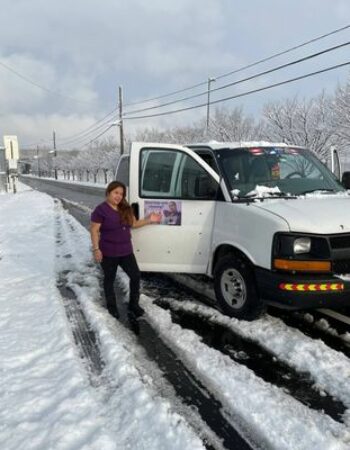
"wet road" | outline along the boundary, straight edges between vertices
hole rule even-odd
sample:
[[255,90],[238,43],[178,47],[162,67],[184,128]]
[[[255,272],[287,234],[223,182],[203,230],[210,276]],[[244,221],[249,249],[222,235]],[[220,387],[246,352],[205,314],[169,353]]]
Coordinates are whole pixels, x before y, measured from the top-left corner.
[[32,188],[48,194],[56,198],[66,199],[77,204],[78,205],[92,209],[104,199],[104,187],[86,186],[79,184],[67,183],[59,181],[43,179],[38,179],[33,177],[21,176],[19,180]]

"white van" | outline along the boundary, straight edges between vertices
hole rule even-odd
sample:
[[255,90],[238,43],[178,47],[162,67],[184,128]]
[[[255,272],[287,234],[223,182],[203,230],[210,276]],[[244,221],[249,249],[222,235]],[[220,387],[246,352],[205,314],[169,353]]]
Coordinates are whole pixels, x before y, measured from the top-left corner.
[[128,200],[133,206],[136,215],[143,217],[153,212],[159,215],[159,224],[133,231],[134,250],[141,270],[146,271],[204,274],[213,279],[217,302],[227,314],[238,318],[253,319],[261,313],[267,302],[284,308],[299,309],[350,304],[350,254],[350,217],[349,172],[344,174],[344,187],[327,167],[307,149],[277,143],[254,143],[235,144],[221,143],[187,146],[144,143],[133,143],[129,154],[121,157],[115,178],[128,186]]

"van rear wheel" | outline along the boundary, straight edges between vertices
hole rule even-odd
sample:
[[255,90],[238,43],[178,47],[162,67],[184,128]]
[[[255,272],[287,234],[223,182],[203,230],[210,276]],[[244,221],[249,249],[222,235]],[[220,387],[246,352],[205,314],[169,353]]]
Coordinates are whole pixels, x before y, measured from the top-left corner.
[[228,315],[239,319],[252,320],[260,316],[264,309],[264,304],[258,295],[254,275],[248,263],[241,259],[237,259],[232,255],[228,255],[219,260],[214,272],[214,286],[217,302],[224,312]]

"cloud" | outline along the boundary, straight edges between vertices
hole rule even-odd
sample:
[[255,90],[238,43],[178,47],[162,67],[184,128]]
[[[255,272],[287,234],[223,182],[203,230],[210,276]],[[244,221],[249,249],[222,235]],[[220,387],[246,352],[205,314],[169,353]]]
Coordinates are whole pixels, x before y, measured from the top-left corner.
[[[67,139],[77,134],[79,130],[88,128],[98,119],[92,116],[73,114],[69,115],[51,114],[35,114],[31,115],[25,114],[11,114],[6,117],[7,129],[5,134],[10,134],[19,135],[18,130],[21,129],[21,135],[26,137],[26,140],[19,139],[20,146],[26,146],[30,145],[50,148],[54,145],[52,136],[54,129],[56,134],[57,149],[66,149],[65,143]],[[79,147],[92,138],[91,134],[75,136],[72,140],[72,147]],[[40,130],[40,134],[38,136],[38,130]]]
[[[50,94],[33,86],[0,66],[1,123],[0,132],[9,134],[8,128],[14,127],[21,140],[42,139],[43,135],[51,135],[52,127],[65,129],[64,135],[79,132],[84,123],[91,123],[116,107],[118,84],[123,86],[125,103],[156,96],[204,81],[210,76],[220,75],[344,25],[344,18],[350,16],[349,0],[305,0],[301,2],[282,2],[278,0],[247,0],[243,2],[200,0],[127,0],[82,0],[53,2],[42,0],[2,0],[2,14],[5,18],[0,29],[1,52],[0,61],[44,87],[61,95]],[[312,95],[326,87],[330,90],[347,75],[343,72],[285,88],[239,101],[254,111],[264,102],[277,96],[301,94]],[[186,121],[205,115],[205,111],[198,110],[179,116],[138,122],[137,127],[147,124],[168,123]],[[348,40],[349,31],[324,41],[321,46]],[[320,44],[286,56],[285,61],[319,48]],[[78,100],[63,99],[62,95]],[[277,82],[277,76],[269,79]]]

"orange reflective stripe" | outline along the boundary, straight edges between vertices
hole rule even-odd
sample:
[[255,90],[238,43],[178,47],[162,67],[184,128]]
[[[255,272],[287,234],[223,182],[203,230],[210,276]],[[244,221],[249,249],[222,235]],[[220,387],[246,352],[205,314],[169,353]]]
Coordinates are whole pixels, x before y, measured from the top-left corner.
[[310,272],[331,272],[331,265],[330,261],[299,261],[295,260],[275,259],[273,262],[275,268],[281,270],[299,271]]

